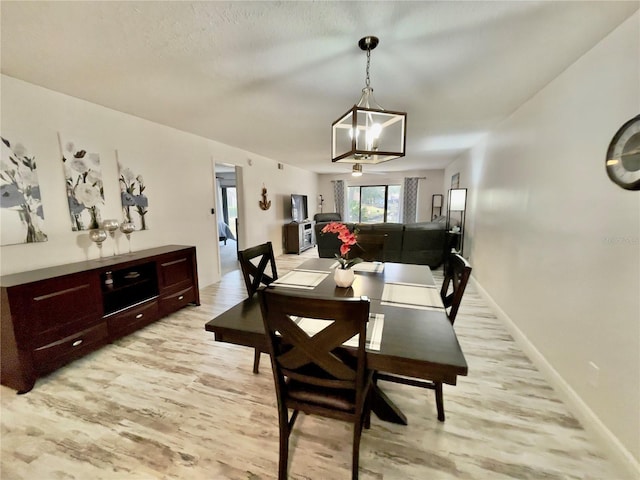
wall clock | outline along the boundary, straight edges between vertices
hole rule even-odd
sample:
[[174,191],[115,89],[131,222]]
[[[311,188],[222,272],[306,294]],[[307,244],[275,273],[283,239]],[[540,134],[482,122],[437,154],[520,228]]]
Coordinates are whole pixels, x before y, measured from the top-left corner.
[[606,158],[606,171],[611,180],[621,187],[628,190],[640,190],[640,114],[625,123],[615,134],[609,145]]

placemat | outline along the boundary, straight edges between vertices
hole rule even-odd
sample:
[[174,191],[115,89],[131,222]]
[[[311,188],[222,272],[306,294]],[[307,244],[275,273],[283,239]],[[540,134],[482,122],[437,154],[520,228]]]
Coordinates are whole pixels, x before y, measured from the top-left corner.
[[277,280],[271,283],[272,286],[280,286],[290,288],[298,288],[312,290],[327,277],[330,273],[322,272],[318,272],[293,270]]
[[384,287],[381,299],[381,304],[383,305],[407,308],[412,308],[436,310],[443,310],[444,308],[438,287],[417,284],[396,282],[397,283],[386,283]]
[[378,262],[362,262],[353,266],[352,269],[357,272],[363,272],[382,273],[384,270],[384,263]]

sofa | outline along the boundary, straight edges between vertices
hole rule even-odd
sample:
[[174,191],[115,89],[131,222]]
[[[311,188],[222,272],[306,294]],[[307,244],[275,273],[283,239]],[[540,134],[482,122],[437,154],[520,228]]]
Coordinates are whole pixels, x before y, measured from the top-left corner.
[[[405,224],[397,223],[363,223],[359,224],[344,222],[351,232],[355,229],[362,233],[386,235],[382,255],[375,260],[402,263],[421,264],[428,265],[432,268],[438,268],[442,263],[447,249],[448,239],[444,217],[440,217],[431,222],[425,222]],[[332,221],[342,222],[340,213],[321,213],[314,215],[316,239],[319,257],[324,258],[333,258],[338,254],[341,243],[335,234],[324,234],[320,231],[328,223]]]

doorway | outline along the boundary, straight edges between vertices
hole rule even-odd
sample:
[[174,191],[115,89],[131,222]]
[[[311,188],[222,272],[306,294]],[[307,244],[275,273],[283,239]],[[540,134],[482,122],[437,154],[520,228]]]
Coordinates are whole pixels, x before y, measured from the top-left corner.
[[232,271],[240,269],[237,256],[238,248],[238,192],[235,166],[216,163],[215,166],[216,203],[218,207],[217,216],[219,237],[218,241],[220,256],[221,275],[224,275]]

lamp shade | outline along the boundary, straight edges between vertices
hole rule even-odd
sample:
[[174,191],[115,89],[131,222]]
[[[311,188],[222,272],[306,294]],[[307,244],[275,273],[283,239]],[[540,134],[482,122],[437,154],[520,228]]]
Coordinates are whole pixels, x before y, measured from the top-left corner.
[[450,196],[449,211],[465,211],[466,207],[466,200],[467,188],[461,189],[450,189]]

